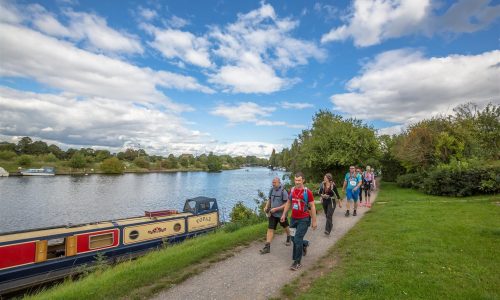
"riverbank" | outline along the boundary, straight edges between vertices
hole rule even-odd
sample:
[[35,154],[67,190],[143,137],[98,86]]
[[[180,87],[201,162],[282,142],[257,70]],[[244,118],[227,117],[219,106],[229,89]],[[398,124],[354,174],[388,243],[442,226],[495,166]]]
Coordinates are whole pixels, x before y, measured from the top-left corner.
[[494,195],[463,198],[429,196],[413,190],[399,188],[390,183],[384,183],[376,204],[371,212],[336,245],[329,252],[315,267],[315,276],[310,282],[297,281],[283,288],[281,298],[296,299],[484,299],[498,299],[500,295],[499,280],[500,259],[497,252],[500,247],[500,196]]

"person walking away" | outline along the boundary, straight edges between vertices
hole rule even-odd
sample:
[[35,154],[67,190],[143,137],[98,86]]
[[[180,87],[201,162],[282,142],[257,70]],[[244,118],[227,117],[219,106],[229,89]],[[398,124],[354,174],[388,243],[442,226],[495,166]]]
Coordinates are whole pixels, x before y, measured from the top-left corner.
[[280,221],[284,222],[287,216],[287,212],[291,208],[292,212],[291,219],[291,223],[290,227],[295,228],[295,234],[292,238],[293,246],[293,251],[292,256],[293,262],[290,268],[294,271],[298,270],[301,266],[301,262],[302,256],[307,254],[307,249],[309,242],[303,239],[310,225],[314,231],[317,227],[316,211],[314,202],[313,193],[308,189],[304,185],[305,180],[302,172],[296,172],[294,179],[295,186],[291,190]]
[[325,213],[326,217],[325,232],[324,230],[325,235],[330,235],[333,225],[332,217],[336,207],[336,199],[341,199],[336,186],[330,173],[324,175],[324,179],[320,186],[319,193],[321,197],[322,201],[323,209]]
[[263,249],[260,250],[260,253],[263,254],[270,253],[270,245],[273,239],[274,233],[277,227],[278,222],[283,227],[287,235],[286,242],[285,241],[286,246],[290,246],[291,239],[288,221],[287,217],[282,223],[281,218],[283,210],[288,199],[288,194],[285,188],[283,187],[279,178],[275,177],[272,182],[272,187],[269,192],[268,200],[264,208],[264,210],[268,216],[268,228],[266,238],[266,243]]
[[372,170],[370,166],[366,166],[366,170],[363,174],[363,189],[365,193],[365,202],[367,207],[371,207],[371,191],[376,188],[376,184],[373,171]]
[[349,171],[345,176],[345,179],[343,185],[343,192],[346,192],[346,200],[347,198],[346,207],[347,209],[345,215],[347,218],[350,214],[350,207],[352,203],[353,209],[353,216],[357,216],[357,204],[359,192],[359,189],[362,183],[361,175],[356,173],[354,166],[350,166]]

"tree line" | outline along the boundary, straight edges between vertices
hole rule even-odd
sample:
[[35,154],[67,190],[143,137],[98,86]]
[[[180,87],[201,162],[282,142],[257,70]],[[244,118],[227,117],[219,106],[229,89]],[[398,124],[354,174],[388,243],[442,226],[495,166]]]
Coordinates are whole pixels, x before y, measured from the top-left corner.
[[182,154],[178,156],[171,154],[167,156],[153,155],[148,154],[144,149],[137,149],[129,148],[123,151],[116,153],[112,153],[108,150],[88,148],[75,149],[71,148],[64,150],[53,144],[49,145],[45,142],[40,140],[34,141],[29,137],[23,137],[16,143],[0,142],[0,160],[13,162],[22,167],[28,167],[42,163],[57,164],[63,167],[68,167],[78,169],[95,167],[106,173],[122,173],[126,169],[135,168],[151,170],[176,169],[199,169],[209,171],[219,171],[223,169],[234,169],[244,165],[267,166],[269,160],[251,156],[241,156],[233,157],[229,155],[216,155],[212,153],[195,156],[191,154]]
[[482,110],[472,103],[467,103],[454,108],[453,114],[434,117],[412,124],[399,134],[391,135],[378,135],[375,129],[359,120],[340,116],[326,110],[321,110],[314,115],[311,128],[302,131],[289,148],[285,148],[279,153],[273,150],[269,160],[271,165],[284,167],[293,172],[302,171],[311,181],[319,181],[326,172],[333,173],[336,182],[342,184],[344,175],[350,165],[365,167],[369,165],[383,175],[385,181],[397,181],[400,186],[418,188],[430,194],[463,196],[481,193],[498,193],[500,189],[500,106],[490,103]]

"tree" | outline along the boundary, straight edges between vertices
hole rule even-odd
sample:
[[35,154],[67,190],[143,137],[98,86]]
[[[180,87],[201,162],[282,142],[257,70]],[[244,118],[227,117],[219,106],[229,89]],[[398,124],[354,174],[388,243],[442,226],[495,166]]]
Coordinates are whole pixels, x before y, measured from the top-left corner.
[[222,169],[222,165],[218,157],[211,152],[210,152],[207,158],[207,165],[209,172],[217,172],[221,170]]
[[133,163],[137,166],[141,168],[149,168],[150,164],[144,157],[138,157],[134,159]]
[[167,159],[167,168],[171,169],[175,169],[178,168],[178,162],[176,157],[172,154],[170,154]]
[[96,150],[95,153],[95,161],[100,162],[101,162],[106,159],[112,157],[111,153],[107,150]]
[[19,140],[16,146],[16,149],[15,149],[18,154],[28,154],[29,148],[33,141],[32,140],[30,137],[24,137],[20,140]]
[[102,161],[100,165],[100,169],[105,173],[110,174],[122,174],[124,171],[124,166],[122,161],[115,157],[111,157]]
[[60,149],[57,145],[51,144],[52,145],[48,146],[48,151],[56,156],[60,160],[65,158],[65,152]]
[[0,151],[8,151],[15,152],[16,150],[16,144],[12,143],[4,142],[0,142]]
[[70,167],[75,168],[83,168],[86,166],[87,162],[86,157],[82,154],[78,152],[72,156],[72,157],[69,162]]
[[276,152],[274,148],[273,148],[269,161],[270,165],[274,167],[278,166],[277,161]]

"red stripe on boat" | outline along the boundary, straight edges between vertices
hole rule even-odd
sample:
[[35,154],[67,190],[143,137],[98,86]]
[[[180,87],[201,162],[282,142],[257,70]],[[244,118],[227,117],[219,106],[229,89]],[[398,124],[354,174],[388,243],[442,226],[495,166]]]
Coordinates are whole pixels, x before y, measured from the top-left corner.
[[28,243],[18,244],[14,245],[2,246],[0,248],[0,269],[20,265],[31,263],[35,262],[36,242],[30,242]]

